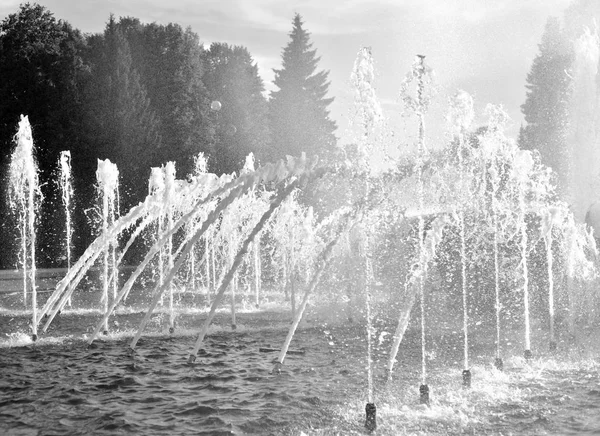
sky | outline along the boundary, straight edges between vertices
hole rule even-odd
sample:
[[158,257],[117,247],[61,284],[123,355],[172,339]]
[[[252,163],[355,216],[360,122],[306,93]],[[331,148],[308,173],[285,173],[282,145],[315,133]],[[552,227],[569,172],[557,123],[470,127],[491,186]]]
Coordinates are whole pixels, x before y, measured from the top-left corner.
[[[257,63],[267,91],[272,90],[273,68],[281,68],[281,52],[288,42],[294,14],[299,12],[320,58],[319,69],[329,70],[329,96],[336,98],[331,107],[331,116],[338,124],[337,137],[350,141],[348,123],[353,103],[350,75],[358,50],[366,46],[371,47],[376,69],[376,91],[390,126],[401,137],[410,138],[412,126],[407,120],[399,95],[400,83],[409,70],[416,54],[426,54],[426,62],[434,70],[437,93],[426,121],[431,142],[443,140],[444,120],[448,98],[460,89],[468,92],[475,98],[476,124],[484,124],[483,108],[489,103],[501,104],[512,119],[507,132],[515,137],[523,120],[520,108],[525,99],[525,79],[538,50],[545,23],[549,16],[560,16],[572,0],[258,0],[40,0],[57,18],[65,20],[85,33],[102,32],[111,12],[117,17],[134,16],[143,22],[176,23],[195,31],[206,46],[215,41],[245,46]],[[18,10],[20,0],[0,0],[0,19]]]

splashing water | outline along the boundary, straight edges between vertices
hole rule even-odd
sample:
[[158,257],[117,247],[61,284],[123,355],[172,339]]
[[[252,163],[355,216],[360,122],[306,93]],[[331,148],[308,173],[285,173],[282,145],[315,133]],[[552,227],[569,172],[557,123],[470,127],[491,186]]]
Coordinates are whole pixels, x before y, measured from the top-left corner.
[[[65,211],[65,246],[67,265],[67,271],[71,268],[71,263],[72,236],[73,232],[71,218],[71,206],[73,194],[72,176],[71,167],[71,155],[70,151],[63,151],[60,153],[59,164],[60,172],[59,181],[59,185],[61,192],[62,201]],[[68,307],[72,305],[71,299],[67,300]]]
[[373,403],[373,356],[372,346],[374,332],[372,316],[371,301],[371,286],[373,279],[373,274],[368,236],[366,234],[364,251],[365,263],[365,285],[367,334],[367,381],[368,385],[367,389],[368,395],[368,403]]
[[28,281],[31,292],[32,322],[32,337],[37,338],[37,300],[36,277],[36,262],[35,258],[36,242],[35,221],[38,205],[41,200],[41,193],[39,189],[38,176],[39,171],[33,155],[34,147],[31,127],[27,116],[21,116],[18,131],[15,137],[16,147],[12,155],[9,170],[9,202],[11,209],[17,214],[21,241],[21,250],[20,255],[23,272],[23,304],[27,308]]
[[523,297],[524,319],[525,337],[524,341],[525,351],[528,354],[531,350],[531,332],[530,319],[529,296],[529,277],[527,255],[528,250],[527,225],[526,218],[525,193],[526,185],[529,179],[528,175],[534,164],[529,151],[519,151],[516,156],[515,165],[516,177],[519,182],[520,231],[521,233],[521,260],[523,275]]
[[[166,247],[167,255],[167,266],[170,271],[174,267],[173,247],[173,236],[171,231],[173,227],[173,204],[176,200],[175,179],[175,166],[174,162],[168,162],[164,168],[164,174],[165,186],[164,195],[165,193],[164,203],[166,210],[166,230],[169,234],[169,235]],[[169,282],[169,296],[169,324],[170,332],[173,332],[175,320],[173,286],[172,282]]]
[[[450,103],[451,110],[448,117],[452,129],[458,137],[458,171],[459,175],[458,188],[458,192],[465,192],[463,155],[465,151],[465,146],[464,135],[471,123],[474,117],[473,104],[473,100],[470,95],[463,91],[456,94]],[[458,218],[460,241],[461,277],[463,305],[464,366],[463,370],[469,370],[468,329],[469,322],[468,313],[468,294],[467,271],[466,265],[467,259],[466,246],[464,204],[462,200],[458,208]]]
[[[99,160],[96,175],[98,187],[102,200],[102,234],[107,235],[109,226],[113,225],[115,220],[118,183],[119,172],[115,164],[108,160]],[[118,275],[116,273],[115,242],[112,240],[106,242],[108,247],[104,250],[103,267],[103,304],[105,316],[108,314],[109,298],[108,290],[109,290],[109,255],[112,257],[113,277],[113,301],[116,297],[116,292],[114,291]],[[108,316],[104,325],[104,332],[108,334]]]

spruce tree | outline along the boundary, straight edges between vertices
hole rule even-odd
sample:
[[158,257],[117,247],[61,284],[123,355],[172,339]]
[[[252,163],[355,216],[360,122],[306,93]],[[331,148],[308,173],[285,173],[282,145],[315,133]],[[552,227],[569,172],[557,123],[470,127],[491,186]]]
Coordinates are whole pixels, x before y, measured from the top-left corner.
[[269,112],[272,144],[271,159],[283,158],[287,155],[299,156],[303,151],[309,156],[318,155],[323,159],[332,154],[335,142],[334,132],[336,128],[335,122],[330,119],[328,107],[334,98],[326,98],[329,86],[327,70],[316,72],[319,59],[310,42],[310,34],[304,29],[300,14],[296,14],[293,21],[293,29],[289,35],[291,40],[284,49],[282,55],[282,69],[275,69],[274,83],[279,89],[271,93]]
[[557,18],[551,16],[547,22],[537,56],[527,77],[527,95],[525,103],[521,106],[527,125],[521,128],[519,140],[521,148],[538,150],[544,163],[558,170],[561,164],[560,157],[565,144],[569,120],[568,110],[570,81],[568,71],[572,62],[572,56],[568,42]]

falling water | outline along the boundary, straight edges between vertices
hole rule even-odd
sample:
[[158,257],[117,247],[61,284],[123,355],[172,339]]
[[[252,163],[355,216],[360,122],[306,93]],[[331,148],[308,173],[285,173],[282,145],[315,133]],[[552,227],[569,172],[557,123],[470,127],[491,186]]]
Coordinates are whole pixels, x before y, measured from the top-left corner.
[[[65,245],[67,265],[67,272],[71,265],[72,230],[71,215],[71,199],[73,195],[71,164],[71,156],[70,151],[62,151],[60,154],[59,163],[60,171],[59,184],[62,195],[62,200],[65,211],[65,234]],[[71,307],[71,298],[66,302]]]
[[496,205],[495,206],[496,200],[494,196],[492,198],[492,215],[494,232],[493,236],[494,264],[495,276],[494,274],[495,294],[495,302],[496,324],[496,366],[500,368],[500,334],[501,330],[500,323],[501,318],[500,316],[501,312],[500,295],[500,273],[498,241],[498,229]]
[[554,281],[552,268],[553,268],[552,238],[552,232],[551,227],[546,237],[545,236],[546,252],[547,261],[548,281],[548,290],[550,326],[550,347],[552,348],[556,346],[555,332],[554,327],[554,319],[555,315],[554,306]]
[[[151,170],[151,174],[149,180],[149,195],[154,195],[165,198],[164,192],[165,190],[165,174],[163,168],[153,167]],[[164,248],[161,245],[158,258],[158,283],[162,285],[164,278]],[[162,237],[164,224],[163,219],[163,212],[161,209],[161,212],[157,218],[157,223],[156,240],[158,240]],[[164,201],[160,201],[161,208],[164,208]],[[162,305],[162,298],[161,303]]]
[[258,234],[253,244],[253,258],[254,272],[255,300],[255,304],[256,308],[259,308],[260,300],[261,270],[260,255],[260,244],[261,236],[262,235]]
[[33,141],[31,127],[27,116],[21,116],[18,132],[15,137],[16,147],[12,155],[9,170],[9,201],[11,208],[18,216],[21,241],[21,251],[20,255],[23,271],[23,305],[27,307],[28,280],[31,289],[32,325],[32,338],[37,339],[37,293],[35,276],[36,272],[35,250],[36,246],[35,221],[37,205],[41,199],[38,182],[38,168],[33,156]]
[[[175,196],[175,166],[174,162],[167,162],[164,168],[165,192],[164,203],[166,206],[166,216],[167,232],[171,232],[173,225],[173,203]],[[172,334],[174,330],[175,323],[174,304],[173,285],[171,280],[168,287],[169,293],[169,330]],[[167,261],[168,269],[171,270],[174,264],[173,253],[173,235],[169,236],[166,249],[167,253]]]
[[195,257],[195,246],[191,249],[189,260],[190,258],[190,274],[191,290],[194,294],[195,293],[196,287],[196,278]]
[[[231,304],[231,325],[232,329],[236,329],[237,325],[236,318],[235,304],[236,292],[237,274],[235,273],[232,280],[230,284]],[[234,230],[230,234],[228,246],[229,262],[229,269],[233,264],[235,255],[234,244],[234,235],[233,237]]]
[[[465,148],[464,134],[469,127],[474,117],[473,104],[473,99],[469,94],[463,91],[459,91],[453,98],[450,103],[450,111],[448,115],[448,120],[451,128],[458,138],[458,173],[459,177],[458,186],[458,192],[464,193],[466,190],[464,183],[464,156]],[[461,284],[462,288],[463,310],[463,338],[464,366],[463,377],[468,374],[467,378],[463,381],[468,384],[469,357],[468,346],[468,285],[467,281],[465,227],[464,202],[458,205],[458,219],[460,239]]]
[[[99,190],[102,197],[102,233],[104,237],[108,237],[108,228],[114,221],[116,195],[119,173],[116,165],[108,160],[99,160],[96,175]],[[110,245],[114,246],[114,241],[104,249],[103,266],[103,273],[102,277],[103,283],[103,306],[105,315],[108,314],[109,299],[108,295],[109,283],[109,257]],[[104,325],[104,333],[108,334],[108,316]],[[113,267],[115,262],[113,258]],[[112,281],[116,280],[115,276]]]
[[372,368],[373,364],[372,357],[373,328],[372,321],[371,298],[371,286],[373,275],[372,267],[368,234],[365,234],[365,245],[364,249],[365,265],[365,286],[367,333],[367,377],[368,389],[367,391],[368,403],[373,403],[373,372]]
[[466,254],[465,231],[464,212],[461,208],[459,212],[459,228],[461,243],[460,251],[461,255],[461,275],[463,307],[463,332],[464,342],[463,346],[464,356],[464,370],[468,370],[469,366],[468,339],[468,304],[467,285],[466,262]]
[[554,224],[559,224],[562,218],[559,208],[555,207],[550,207],[543,216],[542,225],[542,231],[545,244],[547,265],[548,283],[548,299],[550,339],[550,350],[552,351],[556,348],[555,325],[554,289],[553,260],[553,241],[552,232]]
[[[464,192],[468,191],[464,183],[465,178],[464,171],[465,134],[472,122],[475,115],[473,109],[473,98],[467,93],[463,91],[459,91],[450,102],[450,112],[447,116],[451,126],[458,138],[458,187],[459,192]],[[461,278],[463,305],[463,351],[464,355],[463,362],[463,386],[469,387],[471,382],[471,374],[469,368],[469,323],[468,300],[467,265],[467,254],[465,238],[465,202],[461,198],[462,202],[458,205],[458,225],[460,236],[460,256]]]
[[[308,303],[308,299],[318,284],[324,271],[326,270],[332,260],[333,250],[342,235],[349,227],[356,215],[356,210],[355,210],[340,217],[337,232],[319,255],[315,264],[315,270],[306,288],[302,301],[291,325],[278,357],[275,370],[283,364],[293,336],[299,324]],[[372,385],[369,390],[372,392]]]
[[[296,179],[280,192],[272,201],[269,208],[263,215],[255,226],[243,242],[235,257],[232,265],[227,272],[220,284],[208,315],[206,319],[192,351],[188,357],[188,362],[193,363],[215,314],[216,309],[220,302],[236,270],[247,251],[248,247],[255,237],[261,230],[285,198],[290,195],[300,182],[300,179]],[[228,202],[233,200],[243,192],[241,189],[231,193],[229,197],[225,198],[219,205],[219,207],[227,206]],[[215,218],[214,212],[211,217],[207,218],[206,223],[210,224]],[[132,349],[135,345],[137,335],[132,344]]]
[[210,262],[210,257],[211,259],[210,252],[209,240],[209,236],[208,234],[204,236],[205,246],[204,251],[205,249],[205,266],[206,286],[206,290],[207,300],[210,293],[211,285]]
[[525,349],[526,355],[531,350],[530,327],[529,293],[528,286],[529,279],[528,275],[527,252],[527,227],[525,217],[525,212],[524,197],[522,194],[520,200],[522,218],[521,225],[521,258],[523,270],[523,288],[525,335]]
[[[363,198],[368,201],[371,188],[369,179],[375,171],[370,161],[376,153],[373,146],[373,137],[375,130],[380,124],[382,120],[382,110],[375,93],[374,83],[375,77],[374,64],[370,47],[366,47],[359,50],[351,76],[351,80],[355,89],[355,107],[361,131],[361,138],[358,149],[359,154],[357,166],[365,180]],[[364,241],[363,254],[365,259],[364,286],[366,309],[367,337],[367,375],[368,387],[367,394],[368,400],[366,409],[367,413],[367,421],[365,425],[368,430],[372,431],[376,428],[375,412],[376,408],[373,402],[372,340],[373,332],[371,306],[371,283],[373,276],[369,239],[370,239],[368,226],[363,223],[360,227]]]
[[425,133],[424,120],[424,113],[425,109],[424,98],[424,77],[425,73],[424,56],[418,56],[416,68],[417,77],[418,81],[417,86],[417,113],[419,120],[419,132],[416,162],[416,168],[418,207],[420,211],[418,219],[419,267],[421,273],[418,278],[419,282],[419,286],[421,321],[422,372],[421,376],[422,380],[422,385],[426,385],[427,376],[426,367],[426,363],[425,306],[424,284],[425,264],[424,256],[425,252],[424,241],[425,233],[424,218],[422,212],[424,208],[423,160],[425,150],[424,147],[424,137]]
[[525,358],[531,357],[530,319],[529,296],[529,278],[528,273],[527,250],[528,241],[527,234],[526,209],[525,198],[525,190],[529,181],[529,174],[533,166],[533,161],[530,152],[526,151],[519,151],[515,157],[514,169],[518,183],[519,191],[520,226],[521,240],[521,261],[523,273],[523,296],[524,316],[525,338]]
[[293,223],[290,231],[291,235],[290,250],[289,259],[288,257],[289,266],[288,270],[289,272],[288,277],[290,289],[290,295],[291,309],[292,317],[295,317],[296,309],[296,298],[295,291],[297,268],[295,252],[296,241],[295,234],[295,223]]
[[[211,259],[211,263],[212,281],[213,279],[212,285],[213,293],[216,292],[217,285],[216,266],[216,261],[215,244],[214,237],[211,238],[210,250],[211,254],[209,257]],[[207,256],[207,260],[208,262],[208,258]]]
[[[112,281],[113,299],[117,297],[119,272],[118,267],[116,251],[117,251],[118,239],[115,239],[111,245],[111,249]],[[117,183],[115,189],[115,197],[112,205],[110,217],[110,225],[112,226],[120,214],[120,196],[119,192],[118,175],[117,177]]]

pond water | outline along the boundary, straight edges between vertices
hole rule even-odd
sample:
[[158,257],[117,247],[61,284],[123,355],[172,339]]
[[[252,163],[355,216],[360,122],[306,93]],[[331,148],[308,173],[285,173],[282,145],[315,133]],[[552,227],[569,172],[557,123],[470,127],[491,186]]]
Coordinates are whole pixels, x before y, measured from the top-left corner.
[[[110,334],[88,347],[81,332],[90,331],[100,317],[96,311],[72,311],[63,313],[47,334],[35,343],[28,338],[26,314],[16,311],[0,313],[0,433],[12,435],[141,434],[147,435],[210,434],[310,435],[365,434],[364,426],[367,382],[364,326],[353,324],[304,323],[295,336],[291,348],[306,353],[289,355],[280,373],[273,372],[275,354],[258,351],[262,347],[280,348],[291,320],[288,313],[255,311],[238,314],[238,329],[232,333],[226,312],[219,314],[194,365],[186,362],[205,314],[199,311],[180,314],[175,335],[164,334],[167,315],[158,312],[132,356],[127,346],[142,315],[134,311],[117,313]],[[377,435],[446,435],[457,434],[534,435],[600,434],[600,357],[593,349],[563,345],[557,354],[538,356],[529,362],[520,357],[505,357],[505,369],[502,373],[493,367],[494,345],[485,335],[479,335],[471,350],[473,380],[471,389],[462,389],[461,342],[459,335],[431,334],[428,356],[428,383],[431,389],[431,408],[419,405],[420,361],[419,330],[411,327],[402,343],[393,380],[388,383],[384,372],[388,338],[380,336],[375,348],[375,402],[377,406]]]

